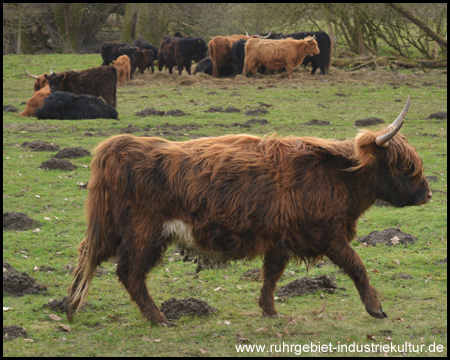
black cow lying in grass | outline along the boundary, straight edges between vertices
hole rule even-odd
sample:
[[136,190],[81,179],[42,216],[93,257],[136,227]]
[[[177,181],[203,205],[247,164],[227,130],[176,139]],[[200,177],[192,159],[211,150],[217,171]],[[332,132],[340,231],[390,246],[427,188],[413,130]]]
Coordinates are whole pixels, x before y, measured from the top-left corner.
[[38,119],[49,119],[70,120],[93,119],[99,118],[118,119],[118,112],[110,105],[98,98],[94,96],[82,94],[78,95],[69,92],[55,91],[45,99],[42,107],[36,109],[35,114]]

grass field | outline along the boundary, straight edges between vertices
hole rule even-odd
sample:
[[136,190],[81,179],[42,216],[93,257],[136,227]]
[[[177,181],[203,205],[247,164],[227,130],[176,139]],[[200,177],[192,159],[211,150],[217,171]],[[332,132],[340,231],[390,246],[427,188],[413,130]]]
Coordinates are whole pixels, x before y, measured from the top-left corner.
[[[390,346],[409,344],[403,353],[409,356],[447,356],[447,263],[447,196],[447,120],[425,119],[434,112],[447,112],[447,73],[442,71],[370,69],[353,72],[333,68],[328,76],[312,76],[305,69],[298,69],[290,82],[285,74],[265,76],[214,79],[206,75],[186,76],[170,75],[166,72],[142,75],[118,89],[117,108],[120,120],[56,121],[17,117],[8,112],[3,112],[3,212],[23,212],[41,223],[38,231],[3,231],[3,259],[20,272],[26,272],[49,289],[44,295],[4,296],[3,324],[25,327],[29,338],[17,338],[3,343],[3,356],[278,356],[295,355],[299,348],[290,345],[331,344],[335,349],[329,354],[324,347],[306,350],[301,355],[326,356],[371,356],[398,355]],[[86,305],[69,325],[64,314],[43,307],[52,300],[63,298],[71,281],[71,270],[77,260],[77,244],[82,240],[86,226],[83,209],[87,192],[76,184],[89,181],[91,156],[69,160],[79,167],[72,171],[38,169],[39,165],[57,152],[33,152],[20,146],[25,141],[41,140],[57,144],[62,148],[80,146],[92,151],[99,142],[111,136],[129,131],[136,135],[153,135],[178,140],[235,133],[294,135],[340,139],[353,138],[360,129],[353,124],[357,119],[379,117],[389,124],[398,116],[409,94],[411,106],[402,131],[422,156],[426,176],[432,176],[433,200],[428,204],[410,208],[373,207],[360,218],[357,236],[362,237],[374,230],[396,227],[420,239],[415,245],[365,247],[356,242],[351,243],[364,261],[373,285],[377,288],[387,319],[378,320],[367,315],[351,280],[333,265],[309,268],[308,277],[326,274],[335,277],[337,285],[346,289],[333,294],[319,293],[275,301],[278,311],[287,317],[263,318],[257,303],[261,282],[240,279],[244,271],[261,267],[261,260],[233,263],[225,269],[202,270],[197,276],[193,262],[183,262],[170,247],[162,264],[149,273],[148,286],[157,304],[173,297],[180,298],[195,297],[219,310],[207,318],[187,316],[175,321],[176,327],[153,326],[144,320],[124,289],[117,281],[114,261],[106,262],[92,283]],[[23,73],[23,67],[36,75],[47,71],[80,70],[100,65],[100,55],[65,55],[23,56],[3,56],[3,105],[14,105],[22,112],[25,103],[32,94],[33,81]],[[291,261],[279,286],[306,275],[305,266]],[[134,114],[147,108],[165,111],[180,110],[188,115],[139,117]],[[337,351],[338,344],[366,346],[366,352]],[[262,345],[261,352],[237,352],[238,345]],[[212,107],[236,107],[239,113],[204,112]],[[251,127],[234,126],[255,118],[268,120],[266,124],[252,122]],[[267,109],[267,114],[252,116],[243,115],[246,110]],[[326,125],[305,125],[313,119],[330,123]],[[397,277],[396,274],[408,274],[413,278]]]

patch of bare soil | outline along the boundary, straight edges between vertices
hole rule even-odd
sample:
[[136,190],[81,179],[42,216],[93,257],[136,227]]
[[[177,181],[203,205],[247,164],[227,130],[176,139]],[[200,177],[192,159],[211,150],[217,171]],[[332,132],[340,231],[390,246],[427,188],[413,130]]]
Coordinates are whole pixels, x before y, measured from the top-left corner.
[[55,155],[54,154],[53,158],[61,159],[66,158],[78,158],[86,156],[90,156],[90,151],[81,147],[68,147],[70,148],[65,148],[61,150]]
[[51,158],[50,160],[43,162],[40,166],[40,168],[48,170],[69,170],[69,171],[73,170],[77,168],[77,166],[71,163],[69,160],[65,159],[59,159]]
[[314,278],[305,277],[300,279],[297,279],[279,288],[276,294],[281,297],[298,296],[304,295],[310,293],[314,293],[318,291],[322,291],[332,293],[338,288],[335,282],[334,283],[334,278],[324,275]]
[[267,114],[268,112],[268,110],[264,109],[257,109],[253,110],[249,110],[245,112],[244,111],[244,115],[251,116],[258,116],[263,114]]
[[28,334],[26,330],[22,327],[21,327],[13,325],[11,326],[3,326],[3,340],[11,340],[20,337],[28,337]]
[[389,228],[382,231],[374,231],[370,232],[367,236],[357,239],[358,242],[365,243],[368,245],[375,246],[380,244],[384,244],[387,246],[402,244],[405,245],[417,243],[418,239],[413,236],[409,234],[403,233],[400,229],[396,228]]
[[262,281],[262,272],[260,268],[256,268],[258,269],[251,269],[247,271],[243,274],[241,275],[240,280],[251,281]]
[[41,223],[32,219],[27,215],[23,213],[17,212],[7,212],[3,214],[3,230],[26,230],[34,228],[41,225]]
[[17,296],[22,296],[28,294],[38,294],[44,291],[48,291],[46,287],[37,283],[35,279],[34,279],[24,272],[20,273],[16,270],[8,263],[3,262],[3,294],[7,294]]
[[185,315],[208,316],[212,314],[218,310],[209,306],[206,302],[193,298],[180,299],[172,298],[164,302],[163,302],[160,308],[168,320],[175,320],[180,318]]
[[60,149],[59,145],[38,140],[36,140],[32,142],[25,142],[20,145],[24,147],[31,149],[33,151],[56,151],[60,150]]

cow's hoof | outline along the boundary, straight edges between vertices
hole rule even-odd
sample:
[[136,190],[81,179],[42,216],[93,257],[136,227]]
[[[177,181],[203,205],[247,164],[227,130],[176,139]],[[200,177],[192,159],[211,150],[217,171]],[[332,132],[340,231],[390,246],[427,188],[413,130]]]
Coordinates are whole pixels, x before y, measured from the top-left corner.
[[383,311],[382,307],[380,305],[380,309],[375,311],[371,310],[367,308],[366,309],[369,314],[373,317],[379,319],[381,319],[388,318],[387,314]]

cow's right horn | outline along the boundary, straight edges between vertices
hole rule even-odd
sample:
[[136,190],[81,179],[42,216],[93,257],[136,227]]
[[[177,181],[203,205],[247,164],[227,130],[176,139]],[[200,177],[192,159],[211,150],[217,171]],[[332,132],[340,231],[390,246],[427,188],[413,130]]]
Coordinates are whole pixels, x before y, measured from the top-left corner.
[[387,127],[388,132],[386,134],[378,136],[375,141],[378,146],[383,147],[388,147],[389,141],[391,139],[395,136],[402,126],[404,121],[404,119],[408,111],[410,103],[410,97],[408,96],[407,102],[404,108],[398,117],[392,124]]
[[30,73],[24,68],[25,73],[30,77],[36,79],[40,78],[39,77],[39,76],[34,75]]
[[52,70],[52,66],[50,69],[50,75],[54,74]]

